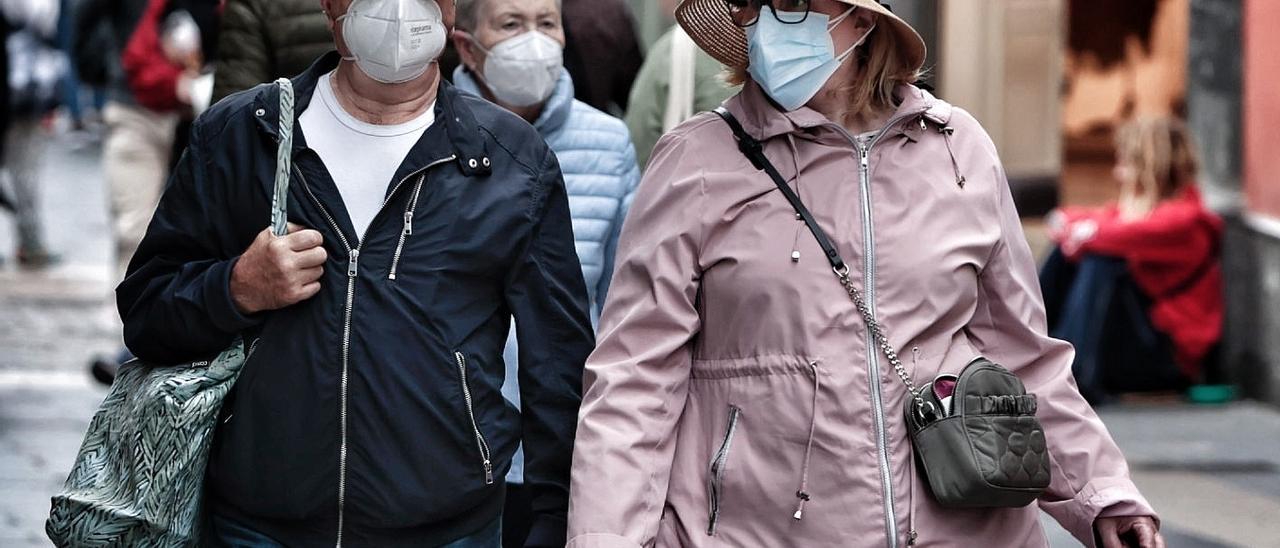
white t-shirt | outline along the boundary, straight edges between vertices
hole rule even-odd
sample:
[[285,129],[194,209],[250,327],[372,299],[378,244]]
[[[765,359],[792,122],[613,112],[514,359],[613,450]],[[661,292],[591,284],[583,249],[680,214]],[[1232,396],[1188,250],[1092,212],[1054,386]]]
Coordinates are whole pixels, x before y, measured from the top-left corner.
[[311,101],[299,118],[308,147],[316,151],[328,170],[340,192],[343,203],[357,234],[362,236],[381,207],[392,178],[410,150],[434,121],[434,101],[421,115],[410,121],[393,125],[375,125],[358,120],[343,109],[335,96],[331,79],[332,72],[320,77]]

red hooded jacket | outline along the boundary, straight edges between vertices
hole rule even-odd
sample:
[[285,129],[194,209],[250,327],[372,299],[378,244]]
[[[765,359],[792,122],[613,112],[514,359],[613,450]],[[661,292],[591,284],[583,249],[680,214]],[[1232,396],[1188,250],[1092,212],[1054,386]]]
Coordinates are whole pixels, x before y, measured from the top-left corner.
[[[1222,279],[1219,253],[1223,224],[1219,217],[1204,207],[1200,194],[1194,186],[1188,186],[1181,194],[1158,205],[1146,218],[1135,221],[1123,221],[1114,205],[1099,209],[1066,208],[1061,211],[1065,218],[1064,229],[1055,231],[1054,238],[1073,259],[1085,253],[1125,258],[1134,281],[1152,301],[1149,312],[1153,325],[1172,339],[1177,363],[1190,378],[1197,379],[1203,359],[1220,338],[1224,313]],[[1095,225],[1096,229],[1077,230],[1083,223]],[[1074,232],[1077,241],[1068,242]]]

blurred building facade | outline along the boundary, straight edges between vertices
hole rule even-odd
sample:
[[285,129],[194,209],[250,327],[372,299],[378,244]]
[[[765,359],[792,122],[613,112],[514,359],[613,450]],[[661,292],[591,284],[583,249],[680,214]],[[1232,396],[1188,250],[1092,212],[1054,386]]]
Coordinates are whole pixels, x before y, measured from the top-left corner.
[[[937,34],[932,48],[936,51],[935,83],[940,97],[967,110],[980,120],[998,148],[1016,200],[1023,216],[1041,216],[1057,205],[1059,180],[1062,169],[1061,101],[1059,97],[1063,79],[1065,0],[949,0],[938,3],[935,11]],[[913,15],[922,19],[929,15],[918,9]]]
[[1280,21],[1280,3],[1273,0],[1192,0],[1191,43],[1188,109],[1193,126],[1199,131],[1208,176],[1206,184],[1230,222],[1224,252],[1228,313],[1223,357],[1230,380],[1239,384],[1247,395],[1280,404],[1280,154],[1274,149],[1280,142],[1280,36],[1275,27]]

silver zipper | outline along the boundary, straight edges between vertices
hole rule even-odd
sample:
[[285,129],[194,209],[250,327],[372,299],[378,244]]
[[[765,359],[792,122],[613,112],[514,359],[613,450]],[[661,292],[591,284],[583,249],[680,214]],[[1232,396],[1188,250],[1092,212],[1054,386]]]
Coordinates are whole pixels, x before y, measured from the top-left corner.
[[728,424],[724,438],[720,447],[711,462],[708,481],[709,497],[709,521],[707,531],[707,536],[713,536],[717,525],[719,516],[724,472],[740,414],[740,409],[736,406],[730,405]]
[[425,172],[419,179],[415,186],[414,191],[411,198],[407,204],[403,217],[403,225],[394,254],[393,259],[388,276],[388,280],[395,280],[399,262],[401,257],[403,248],[408,236],[412,234],[412,222],[420,193],[425,180]]
[[[878,455],[884,499],[887,532],[890,548],[896,547],[897,541],[891,470],[888,453],[888,443],[883,410],[883,404],[878,357],[875,344],[868,344],[868,362],[870,395],[874,412],[874,424],[877,437]],[[860,158],[860,190],[863,207],[864,257],[864,277],[863,284],[868,306],[874,319],[875,313],[875,255],[870,191],[869,184],[869,147],[859,144]],[[874,340],[869,326],[866,330],[868,342]]]
[[465,356],[460,352],[455,351],[455,358],[458,366],[463,395],[467,412],[482,461],[486,485],[494,484],[493,470],[489,446],[481,433],[476,420],[473,407],[473,401],[467,378]]
[[[331,214],[314,194],[305,176],[295,164],[292,169],[302,182],[304,190],[323,215],[348,252],[349,260],[347,271],[348,280],[345,304],[342,349],[342,368],[340,380],[340,438],[339,461],[338,520],[335,547],[342,548],[345,521],[345,501],[347,470],[348,438],[348,398],[350,339],[356,280],[358,275],[358,266],[360,247],[368,233],[368,227],[355,247],[351,246],[344,233]],[[456,158],[455,154],[450,158],[436,161],[408,175],[399,181],[387,195],[374,217],[380,215],[390,201],[407,180],[433,166]]]
[[[874,319],[875,315],[875,253],[871,204],[869,152],[893,125],[904,119],[919,115],[923,112],[914,112],[891,118],[868,144],[864,145],[844,128],[836,124],[828,124],[844,136],[858,151],[860,170],[860,197],[862,204],[862,212],[864,259],[864,269],[863,288],[867,304]],[[867,330],[868,381],[872,405],[886,520],[886,532],[889,548],[898,548],[897,528],[887,434],[885,423],[878,357],[869,326]]]

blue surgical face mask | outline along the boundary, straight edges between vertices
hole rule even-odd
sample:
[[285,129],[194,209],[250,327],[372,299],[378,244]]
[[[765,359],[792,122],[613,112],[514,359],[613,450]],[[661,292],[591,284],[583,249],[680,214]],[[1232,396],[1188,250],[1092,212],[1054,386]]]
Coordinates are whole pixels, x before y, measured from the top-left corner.
[[782,23],[772,14],[761,13],[756,23],[747,29],[749,63],[748,72],[756,83],[762,86],[766,93],[786,111],[793,111],[804,105],[816,94],[839,67],[866,39],[874,28],[874,24],[858,41],[838,56],[835,55],[833,40],[828,32],[851,14],[855,8],[851,8],[833,19],[824,14],[813,12],[801,23],[793,24]]

